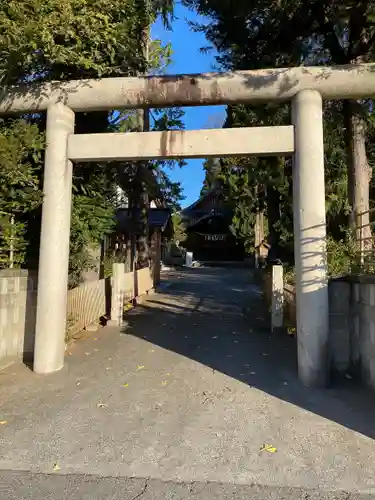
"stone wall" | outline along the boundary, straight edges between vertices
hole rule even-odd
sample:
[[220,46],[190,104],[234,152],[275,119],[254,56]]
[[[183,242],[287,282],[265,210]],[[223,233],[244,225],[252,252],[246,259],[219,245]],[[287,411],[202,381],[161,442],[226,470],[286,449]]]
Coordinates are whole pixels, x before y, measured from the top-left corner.
[[[25,270],[0,270],[0,368],[17,359],[32,359],[34,350],[37,294],[37,272]],[[97,280],[82,285],[68,292],[67,315],[67,336],[71,337],[92,323],[99,323],[100,317],[105,315],[109,308],[108,302],[110,298],[110,285],[109,280]]]
[[[0,270],[0,368],[17,359],[32,359],[34,350],[37,292],[37,273],[26,270]],[[88,326],[94,324],[99,324],[101,318],[109,315],[111,298],[111,279],[102,279],[90,281],[68,291],[67,304],[67,339],[70,339]],[[121,289],[123,301],[128,302],[149,292],[154,288],[154,269],[146,268],[135,272],[124,273],[122,277]]]
[[332,368],[336,371],[342,373],[350,373],[358,378],[367,385],[375,389],[375,277],[369,276],[351,277],[331,280],[329,284],[330,336],[330,351]]
[[[375,276],[364,276],[360,277],[352,277],[329,280],[329,307],[330,335],[329,339],[331,366],[334,371],[344,374],[349,373],[360,378],[367,385],[375,388]],[[295,326],[296,310],[295,293],[293,287],[285,284],[284,291],[284,316],[285,326]],[[264,281],[264,294],[266,301],[270,305],[271,289],[270,273],[266,273]]]
[[9,270],[0,270],[0,366],[4,365],[16,358],[28,357],[32,356],[34,344],[36,309],[37,281],[37,273],[25,270]]
[[[375,277],[371,276],[366,276],[351,280],[348,284],[350,291],[350,309],[350,322],[346,322],[347,328],[343,329],[349,338],[350,364],[357,373],[360,374],[361,379],[368,385],[375,388]],[[342,314],[345,315],[345,304],[342,300]]]

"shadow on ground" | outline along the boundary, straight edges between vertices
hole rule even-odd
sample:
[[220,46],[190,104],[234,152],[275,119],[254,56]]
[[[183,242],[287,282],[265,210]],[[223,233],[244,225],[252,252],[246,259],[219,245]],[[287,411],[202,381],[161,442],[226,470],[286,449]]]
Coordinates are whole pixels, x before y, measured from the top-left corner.
[[126,315],[125,334],[132,335],[196,361],[275,397],[319,415],[369,437],[375,438],[375,399],[372,393],[359,385],[354,381],[336,380],[329,389],[320,390],[305,388],[298,382],[296,360],[296,340],[283,334],[271,334],[266,320],[267,316],[259,289],[251,283],[249,270],[233,269],[205,268],[186,271],[173,277],[169,287]]

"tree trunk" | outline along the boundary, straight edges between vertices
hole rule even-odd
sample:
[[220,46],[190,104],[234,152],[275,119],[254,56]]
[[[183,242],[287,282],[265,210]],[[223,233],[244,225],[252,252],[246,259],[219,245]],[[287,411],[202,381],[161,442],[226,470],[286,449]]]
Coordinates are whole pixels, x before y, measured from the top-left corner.
[[275,157],[267,159],[267,164],[270,173],[271,179],[266,185],[266,200],[268,224],[268,242],[270,246],[269,254],[268,256],[270,260],[281,260],[280,235],[279,231],[277,228],[277,224],[280,220],[281,216],[281,205],[280,194],[275,184],[278,178],[280,169],[284,167],[283,166],[280,159]]
[[[136,180],[135,184],[138,192],[138,200],[139,215],[138,226],[137,249],[137,262],[139,268],[144,268],[149,266],[150,262],[149,230],[148,219],[148,214],[150,203],[148,189],[147,179],[143,172],[148,168],[148,162],[138,162],[136,174]],[[142,30],[143,52],[145,63],[146,75],[149,67],[150,32],[150,26],[148,25]],[[138,109],[138,130],[146,132],[150,130],[150,116],[149,109]],[[147,11],[148,6],[148,2],[146,2],[145,7]]]
[[258,268],[260,264],[261,254],[261,247],[264,240],[264,212],[258,209],[256,216],[254,232],[255,234],[255,267]]
[[266,186],[267,211],[268,221],[268,241],[270,248],[268,257],[272,260],[277,260],[281,259],[280,244],[280,235],[276,228],[276,224],[280,219],[280,196],[278,191],[271,183]]
[[367,160],[366,145],[366,122],[362,115],[362,108],[360,103],[355,101],[344,101],[344,108],[345,132],[345,141],[347,150],[348,170],[348,198],[351,211],[349,223],[358,243],[365,248],[371,247],[371,229],[369,225],[370,220],[369,211],[370,207],[369,202],[369,191],[372,174],[372,170]]
[[138,264],[139,268],[149,267],[149,233],[148,218],[149,200],[147,183],[144,179],[142,170],[148,166],[139,165],[137,175],[139,175],[139,179],[137,183],[137,188],[139,185],[139,190],[138,207],[139,211],[138,232],[137,244]]

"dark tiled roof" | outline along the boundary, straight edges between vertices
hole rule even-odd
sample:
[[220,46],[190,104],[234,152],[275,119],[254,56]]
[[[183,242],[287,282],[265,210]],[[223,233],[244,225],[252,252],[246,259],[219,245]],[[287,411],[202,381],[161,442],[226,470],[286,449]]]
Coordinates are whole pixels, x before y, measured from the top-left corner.
[[[166,208],[151,208],[148,212],[148,223],[150,228],[159,228],[163,231],[165,230],[171,218],[171,213],[170,209]],[[133,209],[133,211],[128,209],[120,209],[115,213],[115,218],[120,229],[124,231],[129,231],[131,228],[131,222],[135,220],[139,217],[139,209]]]

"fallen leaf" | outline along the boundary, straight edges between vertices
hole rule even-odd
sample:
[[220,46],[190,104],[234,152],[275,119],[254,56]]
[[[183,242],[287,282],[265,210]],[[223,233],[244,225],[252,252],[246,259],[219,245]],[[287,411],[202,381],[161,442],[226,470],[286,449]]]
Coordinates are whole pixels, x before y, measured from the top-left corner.
[[141,370],[145,368],[145,366],[143,365],[138,365],[137,368],[137,370]]
[[80,382],[77,382],[76,385],[79,386],[80,384]]
[[123,384],[123,387],[128,387],[129,385],[130,384],[127,383]]
[[0,423],[0,425],[7,425],[8,421],[6,420],[1,420]]
[[93,338],[94,341],[99,340],[97,338]]
[[100,350],[97,348],[95,348],[94,351],[97,352]]
[[53,470],[53,471],[57,471],[61,470],[60,466],[56,463],[55,465],[54,463]]
[[295,335],[296,331],[296,328],[292,327],[287,327],[287,331],[288,335]]
[[170,376],[170,373],[166,373],[166,376]]
[[103,403],[98,403],[97,406],[99,408],[104,408],[108,407],[108,405]]
[[85,355],[88,356],[91,354],[89,352],[85,352]]
[[266,451],[270,453],[274,453],[277,452],[277,448],[272,445],[268,444],[263,444],[263,445],[260,449],[260,451]]
[[147,352],[151,353],[154,353],[155,351],[156,350],[152,349]]
[[162,386],[166,386],[167,385],[167,381],[162,381]]

